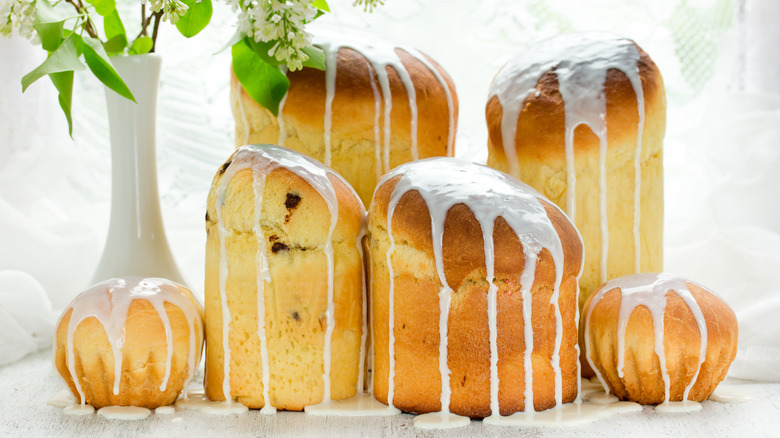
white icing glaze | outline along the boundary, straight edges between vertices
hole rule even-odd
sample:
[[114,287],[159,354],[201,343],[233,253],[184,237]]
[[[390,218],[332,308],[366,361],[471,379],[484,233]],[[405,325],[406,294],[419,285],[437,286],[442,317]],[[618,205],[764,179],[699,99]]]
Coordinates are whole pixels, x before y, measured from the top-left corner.
[[[392,405],[394,366],[394,329],[393,318],[394,276],[392,268],[392,255],[396,247],[392,231],[392,221],[395,210],[402,197],[410,191],[417,191],[425,202],[430,214],[434,259],[440,283],[439,364],[441,379],[441,412],[429,418],[448,418],[450,397],[449,370],[447,363],[447,326],[451,289],[444,274],[443,247],[444,224],[448,212],[455,204],[463,204],[469,208],[482,227],[488,285],[488,314],[491,350],[491,409],[494,416],[499,416],[498,393],[499,382],[497,368],[498,359],[497,343],[496,288],[493,276],[494,262],[493,229],[496,219],[501,216],[515,232],[522,244],[525,257],[524,269],[520,279],[522,293],[526,348],[524,353],[526,383],[525,390],[526,410],[533,410],[533,370],[531,358],[533,335],[531,320],[531,292],[538,256],[546,248],[552,256],[556,271],[556,278],[551,303],[556,309],[556,353],[560,348],[562,337],[561,315],[557,299],[563,271],[563,251],[560,237],[550,220],[544,207],[538,199],[541,195],[523,183],[505,174],[486,167],[450,158],[432,158],[402,165],[385,175],[379,185],[399,176],[388,203],[387,227],[390,244],[386,255],[389,272],[389,355],[388,404]],[[556,376],[556,401],[562,400],[562,379]],[[557,353],[553,355],[555,373],[560,374],[560,358]]]
[[90,405],[86,404],[76,404],[63,408],[63,414],[71,416],[77,416],[92,415],[95,411],[94,407]]
[[752,400],[752,397],[731,387],[720,385],[715,390],[710,396],[708,400],[722,403],[743,403]]
[[175,408],[172,404],[168,406],[163,406],[157,407],[154,411],[155,415],[170,415],[176,413]]
[[614,402],[606,404],[582,403],[571,403],[562,405],[540,412],[520,412],[507,416],[492,416],[485,419],[483,423],[491,425],[516,427],[520,426],[527,427],[567,427],[592,423],[600,419],[617,414],[642,412],[642,406],[632,402]]
[[[284,123],[283,110],[287,100],[288,94],[285,94],[281,101],[280,101],[277,120],[278,124],[279,131],[277,143],[280,146],[284,146],[287,136],[286,128]],[[250,129],[247,125],[247,131]]]
[[59,408],[64,408],[73,405],[77,404],[78,402],[71,392],[68,390],[62,390],[54,395],[47,401],[47,405]]
[[309,405],[304,408],[305,413],[318,416],[388,416],[400,414],[399,410],[378,401],[369,393],[360,392],[355,396],[345,400],[333,401],[329,401],[314,405]]
[[[167,346],[165,371],[159,391],[165,391],[170,376],[173,351],[171,325],[163,303],[168,302],[179,308],[183,313],[188,323],[190,342],[187,361],[188,371],[185,387],[194,375],[199,357],[196,357],[196,330],[202,331],[202,321],[196,305],[180,290],[178,285],[166,279],[129,276],[131,277],[110,279],[94,285],[77,296],[65,309],[57,324],[58,328],[67,313],[72,310],[67,328],[66,353],[66,363],[79,396],[81,405],[85,404],[85,396],[80,382],[76,374],[74,344],[74,335],[79,323],[93,316],[102,326],[112,350],[114,366],[113,394],[118,395],[121,379],[123,358],[122,351],[125,341],[125,327],[130,306],[134,300],[144,300],[150,303],[157,313],[165,329]],[[53,357],[56,357],[56,347],[53,351]]]
[[[250,137],[250,128],[246,111],[243,102],[241,95],[244,91],[239,84],[239,89],[236,93],[236,104],[239,111],[239,115],[242,121],[245,128],[245,132],[243,142],[243,144],[248,144]],[[281,115],[281,108],[280,113]]]
[[[670,376],[666,364],[666,352],[664,346],[664,318],[668,293],[675,293],[685,302],[695,319],[701,338],[698,367],[691,381],[687,384],[683,394],[683,401],[688,402],[688,395],[696,381],[705,359],[708,339],[706,322],[702,313],[687,285],[690,281],[664,273],[648,273],[644,274],[635,274],[608,281],[594,296],[586,311],[585,320],[586,358],[607,392],[609,391],[605,380],[594,363],[591,354],[593,348],[590,343],[590,320],[592,312],[606,293],[616,289],[622,293],[617,326],[617,374],[622,379],[625,362],[625,337],[628,323],[631,315],[637,307],[642,306],[648,309],[652,317],[654,328],[654,349],[659,361],[661,374],[664,384],[664,405],[670,404]],[[675,405],[662,407],[661,410],[678,410]]]
[[414,418],[414,427],[421,429],[447,429],[468,426],[471,420],[467,417],[459,416],[443,410],[439,412],[433,412],[419,415]]
[[182,409],[193,410],[209,414],[218,415],[224,415],[239,414],[247,412],[248,408],[243,404],[233,401],[211,401],[203,394],[191,394],[187,399],[180,399],[176,402],[175,406]]
[[605,393],[601,387],[599,391],[591,392],[587,397],[588,401],[594,404],[602,404],[600,405],[618,402],[619,398],[613,395]]
[[638,67],[639,52],[631,40],[604,33],[594,33],[563,34],[541,42],[511,60],[499,71],[491,86],[489,97],[497,96],[502,107],[501,136],[504,149],[509,164],[510,174],[521,175],[515,142],[517,131],[517,121],[526,98],[532,93],[540,94],[536,84],[544,74],[551,71],[556,75],[564,105],[565,121],[565,149],[567,181],[566,211],[572,221],[576,223],[576,176],[574,158],[574,131],[580,125],[587,125],[599,139],[599,200],[601,243],[600,273],[602,283],[608,279],[607,267],[609,232],[607,220],[607,185],[606,158],[607,150],[606,101],[604,85],[609,69],[616,69],[624,73],[631,83],[637,98],[639,118],[635,164],[634,220],[635,270],[639,272],[640,262],[639,240],[641,163],[641,143],[644,121],[644,99]]
[[125,421],[140,420],[147,418],[151,414],[151,410],[142,407],[130,406],[109,406],[98,409],[97,414],[101,417],[112,420],[121,420]]
[[[376,366],[375,337],[372,333],[370,345],[369,344],[367,353],[369,358],[370,358],[371,364],[367,371],[370,374],[367,386],[367,393],[374,394],[374,383]],[[368,273],[368,284],[372,285],[374,284],[373,263],[372,251],[368,251],[366,254],[367,258],[366,258]],[[367,321],[375,321],[373,309],[373,302],[368,307],[368,317]],[[369,300],[369,296],[364,295],[364,299],[368,301]],[[372,215],[369,211],[367,218]],[[370,295],[370,288],[368,292]]]
[[383,158],[381,144],[380,124],[381,106],[381,96],[376,83],[373,79],[374,72],[371,65],[367,64],[368,73],[372,79],[369,81],[371,86],[374,98],[374,124],[373,129],[374,133],[375,165],[375,177],[378,182],[385,171],[385,166],[381,165],[384,163]]
[[[347,187],[352,188],[340,176],[313,159],[286,148],[272,145],[247,145],[238,149],[224,173],[217,191],[216,207],[220,240],[220,270],[219,274],[220,294],[223,305],[223,344],[226,371],[223,377],[223,387],[227,398],[230,393],[229,378],[229,360],[230,356],[228,316],[229,312],[225,287],[229,272],[227,264],[227,250],[225,244],[225,238],[228,232],[225,226],[221,211],[229,182],[242,169],[252,169],[255,210],[254,231],[258,246],[257,257],[257,287],[258,333],[261,343],[261,366],[263,370],[263,393],[265,402],[264,413],[274,413],[269,394],[270,380],[269,360],[266,343],[265,324],[265,301],[264,292],[265,282],[272,282],[265,247],[265,238],[260,222],[262,215],[262,196],[264,189],[266,176],[277,168],[284,168],[299,176],[312,186],[325,201],[330,213],[330,222],[327,239],[323,249],[326,259],[328,276],[327,293],[326,328],[324,336],[323,361],[323,401],[329,401],[331,396],[330,374],[331,364],[331,341],[335,323],[334,316],[335,308],[333,295],[334,281],[334,259],[332,238],[338,219],[338,202],[335,190],[328,176],[339,178]],[[352,190],[354,197],[359,199],[356,193]],[[360,240],[355,244],[360,246]]]
[[260,344],[261,367],[264,405],[260,412],[266,414],[272,414],[277,411],[270,401],[270,371],[265,324],[265,282],[271,282],[270,270],[266,250],[265,239],[261,224],[262,212],[262,199],[267,173],[256,166],[252,167],[253,179],[254,203],[254,214],[253,229],[257,243],[256,266],[256,298],[258,337]]

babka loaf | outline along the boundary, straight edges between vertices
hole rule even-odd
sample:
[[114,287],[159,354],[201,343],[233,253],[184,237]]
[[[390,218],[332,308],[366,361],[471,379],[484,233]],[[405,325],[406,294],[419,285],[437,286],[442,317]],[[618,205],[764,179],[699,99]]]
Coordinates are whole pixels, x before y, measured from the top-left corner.
[[535,188],[562,208],[577,226],[585,243],[585,267],[580,283],[582,304],[589,294],[608,279],[638,272],[656,272],[662,270],[663,190],[662,145],[665,129],[665,97],[662,76],[649,56],[631,40],[604,33],[577,33],[558,36],[538,43],[509,61],[498,73],[492,83],[486,109],[488,132],[488,165],[511,174]]
[[365,335],[363,312],[364,276],[362,246],[364,211],[361,201],[346,181],[318,162],[289,149],[268,145],[251,145],[239,148],[217,173],[209,194],[206,221],[207,237],[205,277],[206,361],[205,391],[210,400],[236,400],[251,408],[301,410],[306,406],[324,401],[350,398],[363,385],[361,368]]
[[727,304],[711,291],[690,281],[667,274],[635,274],[609,281],[585,303],[582,326],[585,354],[589,363],[607,390],[622,399],[645,404],[658,404],[673,401],[701,401],[707,399],[726,376],[729,366],[736,356],[738,332],[736,316]]
[[313,157],[337,171],[354,186],[366,206],[369,202],[377,182],[383,174],[402,163],[426,157],[453,155],[458,109],[458,102],[454,84],[445,70],[429,57],[414,49],[399,47],[375,36],[353,31],[328,29],[322,26],[313,26],[314,45],[324,50],[326,57],[326,71],[309,68],[287,73],[291,86],[282,103],[277,117],[254,101],[241,86],[233,74],[231,82],[232,111],[236,121],[236,146],[253,143],[273,143],[288,147]]
[[401,165],[386,175],[377,187],[369,214],[368,244],[371,263],[371,320],[374,343],[374,394],[377,399],[407,412],[424,413],[439,411],[475,418],[546,409],[576,399],[579,375],[577,341],[577,282],[582,264],[582,243],[577,231],[560,209],[534,190],[509,175],[487,167],[450,158],[431,158]]
[[172,404],[187,386],[194,375],[201,357],[203,342],[202,308],[190,291],[183,286],[161,278],[124,277],[106,280],[91,287],[80,294],[65,308],[57,324],[54,340],[53,357],[54,366],[79,401],[100,408],[108,406],[137,406],[151,409]]

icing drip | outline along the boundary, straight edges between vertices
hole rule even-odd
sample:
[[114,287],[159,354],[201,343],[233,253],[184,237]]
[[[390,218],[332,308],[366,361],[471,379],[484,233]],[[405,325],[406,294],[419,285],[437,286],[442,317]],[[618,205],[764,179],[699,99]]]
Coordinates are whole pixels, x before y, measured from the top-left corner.
[[532,327],[532,298],[531,289],[535,275],[535,267],[537,262],[538,246],[536,250],[523,244],[524,260],[524,267],[520,278],[521,288],[521,294],[523,301],[522,312],[523,316],[524,338],[525,347],[524,352],[524,377],[525,381],[524,396],[524,410],[531,412],[535,411],[534,404],[533,381],[533,367],[528,364],[532,364],[533,340],[533,330],[525,330],[525,328]]
[[215,207],[217,216],[217,228],[220,247],[219,270],[219,280],[218,284],[221,307],[222,337],[223,357],[223,383],[222,387],[223,395],[226,401],[232,401],[230,382],[230,361],[231,351],[229,343],[229,325],[232,318],[229,310],[226,287],[228,274],[228,267],[227,248],[225,240],[228,233],[222,215],[222,207],[224,203],[224,195],[227,188],[227,184],[234,173],[227,174],[232,170],[229,167],[220,184],[219,191],[219,196]]
[[[437,69],[419,52],[413,49],[397,48],[381,39],[368,37],[364,35],[357,36],[340,30],[318,25],[314,22],[314,45],[325,51],[326,61],[326,103],[324,124],[325,164],[329,165],[331,157],[332,102],[335,94],[337,55],[340,48],[349,48],[361,54],[369,63],[379,85],[379,91],[371,74],[371,85],[375,100],[375,112],[374,131],[376,148],[375,159],[377,178],[391,169],[390,157],[391,141],[391,122],[392,96],[387,68],[393,68],[406,89],[410,111],[410,147],[412,160],[418,160],[418,110],[416,93],[413,81],[399,55],[400,50],[416,58],[432,72],[445,91],[449,114],[449,128],[447,146],[447,154],[452,156],[455,124],[453,100],[447,83]],[[379,131],[380,89],[384,104],[383,127],[383,154],[379,154]]]
[[453,157],[454,153],[455,125],[454,114],[454,106],[452,96],[448,85],[441,74],[429,60],[427,57],[420,52],[414,49],[403,49],[408,53],[416,57],[421,62],[431,71],[442,86],[444,91],[448,107],[448,115],[449,119],[448,130],[447,149],[446,156]]
[[101,408],[97,412],[97,414],[102,417],[111,420],[123,420],[128,421],[145,419],[151,414],[151,410],[142,407],[130,406],[110,406]]
[[[607,292],[616,289],[620,290],[621,296],[617,330],[618,356],[617,370],[618,376],[622,379],[625,362],[625,335],[630,316],[637,307],[644,306],[651,312],[654,328],[654,349],[659,361],[664,387],[664,405],[670,405],[670,376],[666,364],[666,358],[664,346],[664,318],[668,291],[677,294],[686,304],[695,318],[700,334],[699,364],[694,376],[686,387],[683,394],[683,403],[690,403],[687,396],[697,379],[703,363],[706,358],[707,340],[707,329],[703,314],[687,286],[689,281],[663,273],[647,273],[630,275],[609,281],[594,295],[585,315],[585,334],[590,333],[590,317],[593,310]],[[593,348],[586,334],[586,358],[607,392],[609,392],[605,379],[594,364],[591,354]],[[675,410],[673,406],[660,409]]]
[[[245,133],[243,143],[248,145],[250,138],[250,128],[247,114],[243,104],[243,100],[240,95],[245,91],[239,85],[239,89],[236,94],[236,99],[240,117],[242,121],[245,128]],[[281,115],[281,109],[280,112]]]
[[[388,404],[392,405],[394,366],[393,304],[394,286],[392,256],[395,246],[392,230],[392,218],[400,199],[408,192],[417,191],[429,208],[436,271],[441,284],[439,293],[440,309],[439,333],[440,338],[441,412],[418,417],[423,424],[433,418],[448,422],[450,393],[447,359],[447,321],[452,290],[444,274],[443,239],[445,220],[450,208],[457,204],[463,204],[469,208],[482,228],[485,251],[486,277],[488,284],[488,314],[491,350],[491,410],[493,416],[499,416],[498,396],[499,388],[498,370],[496,286],[494,282],[494,264],[493,227],[497,218],[501,216],[515,232],[523,246],[525,265],[520,280],[522,291],[526,349],[524,354],[526,410],[533,410],[533,370],[531,356],[533,348],[533,335],[531,317],[531,293],[538,257],[543,249],[547,249],[552,256],[556,272],[555,291],[551,300],[556,309],[556,352],[560,348],[562,333],[561,315],[557,298],[562,276],[563,262],[562,243],[543,206],[537,198],[542,196],[523,183],[490,168],[449,158],[432,158],[403,165],[388,173],[378,185],[399,176],[388,203],[387,226],[390,243],[386,257],[390,273],[389,304],[389,355]],[[556,401],[561,399],[561,379],[556,375]],[[555,373],[560,374],[560,358],[553,355]]]
[[281,101],[280,101],[277,120],[278,121],[279,133],[277,143],[280,146],[284,146],[287,136],[286,128],[284,123],[283,110],[287,100],[288,94],[285,94]]
[[375,176],[377,181],[381,179],[381,177],[388,169],[383,165],[381,143],[380,126],[381,104],[381,96],[377,87],[376,83],[373,79],[374,71],[370,64],[367,67],[371,78],[370,83],[374,98],[374,112],[375,112],[373,129],[374,133],[375,163]]
[[[150,303],[157,313],[164,327],[167,345],[165,371],[159,390],[164,391],[167,387],[171,372],[173,351],[171,325],[163,303],[168,302],[181,309],[187,321],[190,333],[189,350],[187,360],[188,372],[185,384],[191,380],[197,367],[195,330],[202,330],[202,322],[194,304],[181,292],[178,285],[165,279],[129,276],[124,278],[115,278],[98,283],[83,292],[73,300],[63,312],[56,326],[61,324],[63,316],[71,311],[70,319],[67,327],[66,354],[67,365],[82,405],[86,403],[84,392],[76,372],[74,345],[75,331],[81,322],[91,317],[95,318],[103,327],[112,351],[114,365],[113,394],[118,396],[121,381],[123,358],[122,350],[125,343],[125,327],[130,306],[134,300],[144,300]],[[56,355],[56,347],[52,355]]]
[[[374,390],[374,384],[376,368],[375,337],[372,333],[371,342],[367,352],[371,361],[371,365],[369,369],[370,376],[367,387],[367,392],[373,394]],[[374,284],[373,263],[372,251],[367,251],[368,275],[368,284],[372,285]],[[375,321],[375,319],[373,305],[368,306],[368,321]],[[371,217],[371,212],[369,212],[366,217]],[[364,299],[371,299],[368,297],[364,297]]]
[[501,138],[511,174],[520,175],[520,168],[515,142],[517,131],[517,122],[525,100],[531,93],[539,93],[537,83],[545,73],[552,71],[556,75],[564,105],[565,122],[564,145],[567,178],[566,211],[572,221],[576,223],[576,175],[574,157],[574,132],[579,125],[587,125],[599,139],[599,200],[601,243],[600,275],[602,283],[608,279],[607,265],[609,228],[607,222],[607,182],[606,163],[607,151],[606,100],[604,85],[609,69],[616,69],[624,73],[631,83],[637,97],[639,118],[635,164],[634,228],[635,258],[635,269],[639,271],[639,212],[641,171],[641,140],[644,122],[644,99],[638,67],[639,53],[633,41],[602,33],[580,33],[559,36],[541,42],[509,61],[498,73],[491,87],[489,97],[497,96],[503,109],[501,124]]
[[[223,315],[229,315],[225,286],[228,273],[225,239],[226,231],[221,211],[229,181],[242,169],[252,169],[255,210],[254,232],[258,243],[257,303],[258,311],[258,335],[261,341],[261,358],[263,370],[263,390],[268,414],[271,412],[269,393],[270,382],[264,318],[264,283],[272,281],[265,246],[265,239],[260,222],[262,215],[262,196],[265,184],[265,177],[277,168],[284,168],[299,176],[311,185],[325,201],[330,213],[330,222],[327,239],[323,248],[326,259],[328,276],[327,293],[326,328],[324,336],[323,361],[323,401],[329,401],[331,396],[330,374],[331,364],[331,343],[334,326],[334,253],[332,239],[338,219],[338,202],[335,190],[328,176],[332,175],[342,180],[342,178],[313,159],[283,147],[268,145],[249,145],[237,149],[218,187],[216,208],[220,233],[220,292],[223,302]],[[227,371],[224,376],[223,387],[229,391],[229,360],[230,354],[228,317],[223,319],[223,347],[225,351],[225,366]],[[358,199],[357,194],[352,193]]]
[[266,250],[265,239],[261,224],[262,214],[262,199],[267,173],[255,166],[252,169],[253,176],[254,212],[253,231],[255,235],[257,244],[256,281],[256,299],[258,327],[257,333],[260,342],[261,366],[264,404],[261,412],[265,414],[273,414],[276,410],[270,400],[270,367],[267,346],[267,339],[265,325],[265,282],[271,283],[270,269]]
[[325,148],[323,161],[326,166],[331,166],[331,153],[332,108],[335,92],[335,86],[337,62],[337,50],[330,50],[330,44],[325,43],[319,46],[325,53],[326,96],[324,119],[324,130],[323,135]]
[[[389,278],[388,301],[388,387],[387,402],[388,406],[393,406],[394,392],[395,362],[394,310],[394,274],[392,262],[392,255],[395,250],[395,242],[392,231],[392,215],[390,212],[395,210],[400,197],[392,196],[388,204],[387,223],[387,230],[389,242],[390,242],[386,256],[386,264],[388,268]],[[378,186],[381,186],[382,182],[381,180]]]
[[637,144],[634,163],[635,171],[634,213],[633,235],[634,239],[634,265],[635,273],[641,272],[641,257],[640,234],[641,206],[641,167],[642,145],[643,130],[645,122],[645,111],[644,98],[638,65],[634,75],[628,75],[636,96],[638,105],[638,117]]

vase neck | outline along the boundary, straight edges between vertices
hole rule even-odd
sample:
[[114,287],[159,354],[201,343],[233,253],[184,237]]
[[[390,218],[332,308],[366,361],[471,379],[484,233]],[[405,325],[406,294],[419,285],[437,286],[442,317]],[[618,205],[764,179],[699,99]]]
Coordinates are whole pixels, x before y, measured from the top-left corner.
[[181,282],[180,275],[170,252],[163,226],[157,182],[156,153],[156,110],[161,60],[157,55],[133,55],[112,58],[112,63],[133,94],[136,102],[129,100],[106,88],[106,98],[110,131],[112,162],[112,198],[110,226],[103,257],[96,273],[96,280],[125,275],[158,276]]

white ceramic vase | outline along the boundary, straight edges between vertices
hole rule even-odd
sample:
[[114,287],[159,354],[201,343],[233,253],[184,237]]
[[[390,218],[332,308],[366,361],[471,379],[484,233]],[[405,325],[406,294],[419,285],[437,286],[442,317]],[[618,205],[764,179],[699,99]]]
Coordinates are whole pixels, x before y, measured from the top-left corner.
[[133,94],[137,104],[106,88],[112,159],[112,190],[110,222],[105,247],[100,261],[92,279],[94,283],[113,277],[133,275],[166,278],[175,282],[184,283],[170,250],[164,228],[161,214],[157,181],[156,152],[156,110],[161,58],[154,54],[113,57],[112,63]]

